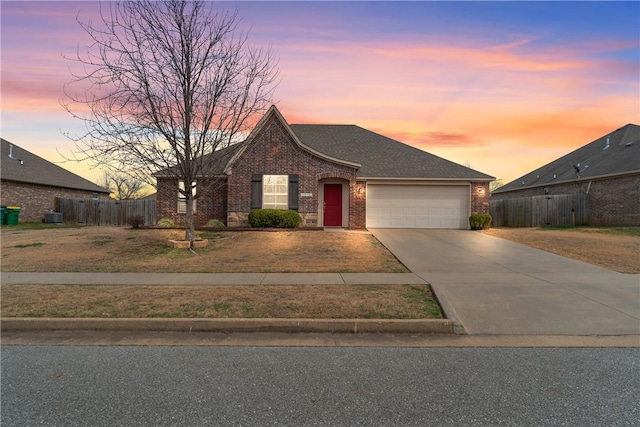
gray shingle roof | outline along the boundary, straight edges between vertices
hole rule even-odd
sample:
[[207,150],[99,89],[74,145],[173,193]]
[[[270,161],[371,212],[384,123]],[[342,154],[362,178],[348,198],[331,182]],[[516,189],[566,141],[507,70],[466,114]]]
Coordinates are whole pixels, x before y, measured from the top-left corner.
[[363,166],[357,171],[357,176],[371,178],[404,178],[492,180],[496,178],[447,160],[355,125],[313,125],[295,124],[290,126],[301,142],[320,152],[324,153],[330,156],[359,163]]
[[[225,169],[241,155],[244,148],[253,141],[253,135],[260,132],[260,127],[266,123],[269,118],[274,116],[293,133],[292,135],[303,148],[332,161],[347,163],[358,168],[356,176],[366,178],[463,180],[490,181],[496,178],[444,159],[400,142],[355,125],[289,125],[276,108],[272,106],[246,140],[242,142],[203,157],[203,160],[216,162],[215,174],[222,174]],[[160,177],[173,175],[173,168],[158,172],[153,176]]]
[[[110,193],[110,191],[99,186],[22,148],[3,139],[0,139],[1,146],[0,175],[1,179],[11,181],[81,190],[102,193]],[[9,157],[11,151],[14,158]]]
[[[213,163],[202,168],[202,170],[207,170],[211,176],[223,175],[226,167],[235,154],[248,142],[246,140],[217,150],[212,153],[206,154],[197,160],[202,160],[203,165],[209,162],[213,162]],[[156,178],[169,177],[175,177],[178,172],[177,165],[157,172],[153,174]]]
[[493,191],[497,194],[504,192],[559,183],[581,179],[591,179],[597,177],[624,174],[632,172],[640,172],[640,126],[633,124],[628,124],[606,135],[605,135],[586,145],[527,174]]

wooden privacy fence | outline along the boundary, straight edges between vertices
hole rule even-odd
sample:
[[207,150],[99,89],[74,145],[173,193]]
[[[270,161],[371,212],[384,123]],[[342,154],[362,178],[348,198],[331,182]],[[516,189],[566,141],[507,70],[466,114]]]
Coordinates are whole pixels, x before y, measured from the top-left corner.
[[490,213],[493,219],[492,226],[497,227],[501,226],[512,227],[535,227],[547,225],[561,226],[584,225],[589,224],[588,195],[581,193],[572,194],[535,196],[500,200],[490,200]]
[[144,220],[144,225],[154,225],[156,222],[156,201],[143,199],[137,200],[125,200],[121,201],[105,200],[56,198],[56,207],[57,211],[62,213],[64,222],[69,222],[87,225],[92,225],[105,226],[109,225],[120,226],[128,225],[130,219],[137,216],[141,216]]

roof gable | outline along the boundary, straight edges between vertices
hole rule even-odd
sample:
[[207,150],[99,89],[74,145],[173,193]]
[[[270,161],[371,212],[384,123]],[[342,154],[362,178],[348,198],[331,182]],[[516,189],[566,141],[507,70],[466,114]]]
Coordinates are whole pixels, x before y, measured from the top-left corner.
[[101,187],[84,178],[69,171],[3,139],[0,139],[1,147],[0,170],[0,176],[2,180],[73,189],[102,193],[110,193],[110,190]]
[[620,175],[635,172],[640,172],[640,126],[633,124],[628,124],[587,144],[505,185],[494,191],[496,193],[554,184],[565,182],[599,177]]
[[242,143],[242,147],[235,154],[227,166],[224,172],[229,172],[232,166],[242,155],[249,145],[255,141],[269,121],[273,119],[278,120],[299,148],[315,156],[331,162],[357,168],[361,166],[357,161],[352,161],[339,156],[335,156],[323,150],[319,150],[312,146],[302,142],[297,135],[292,129],[275,105],[272,105],[267,112],[261,119],[252,131],[247,139]]
[[493,177],[434,155],[424,151],[355,125],[307,125],[297,124],[290,127],[302,142],[317,150],[333,156],[361,163],[361,167],[357,173],[359,177],[374,178],[438,179],[493,180]]

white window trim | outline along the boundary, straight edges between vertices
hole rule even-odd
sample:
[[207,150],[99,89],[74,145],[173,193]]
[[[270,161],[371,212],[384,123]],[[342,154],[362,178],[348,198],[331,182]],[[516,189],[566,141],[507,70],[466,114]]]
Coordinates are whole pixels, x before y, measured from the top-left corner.
[[[262,182],[262,209],[279,209],[286,210],[288,209],[289,195],[288,193],[289,189],[289,175],[263,175]],[[267,192],[267,185],[272,185],[278,187],[284,187],[284,192],[278,191]],[[267,202],[266,200],[270,198],[269,195],[274,198],[274,202]],[[277,198],[283,199],[283,202],[278,202]],[[272,181],[277,181],[280,180],[281,182],[270,183]]]
[[[181,190],[184,190],[184,180],[179,180],[178,185],[178,192],[177,213],[182,214],[186,214],[186,200],[185,196],[181,192]],[[196,194],[196,184],[195,180],[192,184],[192,195],[195,196]],[[194,200],[194,214],[196,211],[196,207],[198,201]]]

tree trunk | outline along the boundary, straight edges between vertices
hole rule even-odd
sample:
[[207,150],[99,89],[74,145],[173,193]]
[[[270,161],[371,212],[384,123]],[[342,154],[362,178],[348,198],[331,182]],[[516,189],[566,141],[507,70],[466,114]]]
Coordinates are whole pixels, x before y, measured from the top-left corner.
[[189,249],[193,251],[195,247],[194,243],[195,239],[195,229],[194,206],[194,198],[190,194],[186,194],[186,205],[185,228],[185,240],[190,242]]

